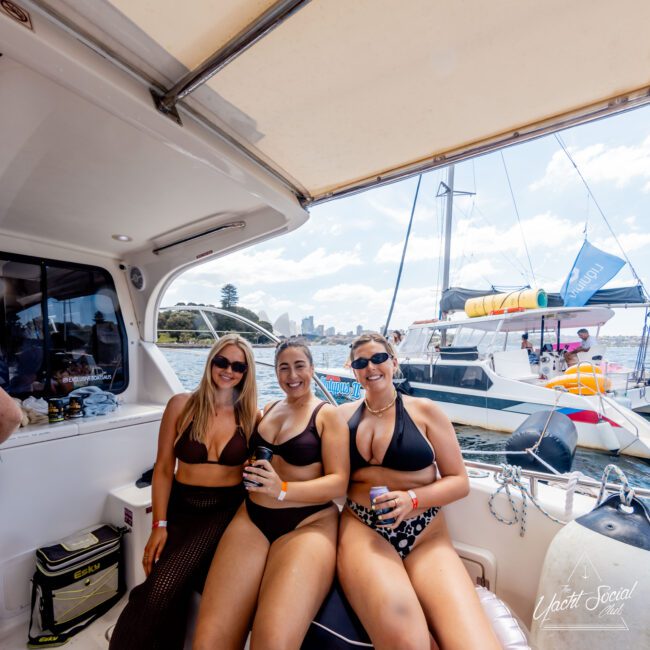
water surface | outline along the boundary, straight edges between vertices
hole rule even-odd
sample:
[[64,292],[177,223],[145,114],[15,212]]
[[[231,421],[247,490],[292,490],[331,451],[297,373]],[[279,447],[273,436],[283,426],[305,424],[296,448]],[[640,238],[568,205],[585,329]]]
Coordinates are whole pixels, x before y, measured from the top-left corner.
[[[617,456],[607,453],[577,448],[573,469],[599,480],[606,465],[613,462],[624,471],[632,484],[650,488],[650,462],[628,456]],[[195,390],[201,377],[208,352],[207,348],[191,349],[163,348],[163,352],[185,388],[189,391]],[[476,451],[494,451],[503,450],[509,434],[500,433],[463,425],[455,425],[461,448]],[[315,345],[311,347],[316,367],[339,367],[343,365],[349,352],[348,345]],[[277,384],[273,368],[258,364],[256,369],[258,384],[260,405],[283,397],[283,393]],[[608,359],[632,368],[636,358],[636,348],[621,347],[608,349]],[[497,464],[506,462],[505,455],[479,454],[471,454],[466,459]],[[256,361],[269,364],[273,363],[274,348],[255,348]]]

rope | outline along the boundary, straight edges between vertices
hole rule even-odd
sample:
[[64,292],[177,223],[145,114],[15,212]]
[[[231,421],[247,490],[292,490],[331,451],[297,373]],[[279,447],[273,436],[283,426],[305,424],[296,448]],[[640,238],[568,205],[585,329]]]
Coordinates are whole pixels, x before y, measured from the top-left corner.
[[574,497],[578,483],[581,478],[589,478],[588,476],[579,471],[574,471],[568,474],[569,479],[566,488],[564,516],[567,517],[572,517]]
[[411,211],[410,217],[403,249],[393,296],[383,333],[386,337],[388,334],[388,330],[401,278],[407,248],[413,221],[416,206],[422,178],[422,174],[420,174],[418,178],[416,189]]
[[[488,505],[491,513],[498,521],[507,525],[513,525],[519,522],[521,537],[525,536],[528,500],[543,514],[553,522],[563,525],[567,523],[551,515],[537,500],[532,494],[528,485],[521,480],[522,467],[503,463],[493,477],[500,487],[489,497]],[[635,495],[635,491],[630,485],[624,472],[617,465],[610,464],[605,467],[601,480],[600,490],[596,502],[597,508],[603,501],[610,472],[615,472],[620,481],[619,496],[622,505],[630,507]],[[566,492],[564,515],[568,518],[572,515],[574,497],[579,479],[589,477],[576,470],[567,476],[569,476]],[[512,513],[512,518],[508,519],[500,516],[494,508],[494,500],[501,491],[506,493]],[[520,510],[515,503],[511,489],[519,490],[522,502]]]
[[610,464],[605,467],[601,480],[601,485],[596,504],[599,505],[602,503],[606,487],[607,480],[612,470],[617,476],[621,483],[619,490],[619,497],[622,504],[629,507],[634,499],[635,495],[634,489],[630,486],[627,478],[624,472],[617,466],[613,464]]
[[553,414],[557,407],[561,393],[560,387],[556,387],[556,395],[553,407],[549,413],[548,417],[544,426],[536,442],[530,449],[534,454],[538,449],[546,432]]
[[594,195],[577,165],[560,136],[555,132],[555,137],[560,146],[578,174],[605,223],[631,270],[637,282],[642,288],[645,295],[647,295],[644,284],[632,264],[627,254],[616,235]]
[[521,221],[519,212],[512,187],[508,171],[503,153],[503,151],[499,151],[501,156],[507,180],[519,226],[527,257],[534,285],[537,286],[537,282],[535,276],[529,252],[525,235]]
[[[553,516],[541,506],[531,492],[527,484],[522,482],[521,473],[521,467],[507,464],[502,464],[499,472],[495,473],[495,481],[499,484],[499,488],[491,495],[488,504],[491,513],[498,521],[507,525],[513,525],[519,522],[520,530],[519,534],[522,538],[526,532],[526,522],[528,503],[528,499],[543,514],[556,523],[563,525],[567,522],[558,519]],[[496,497],[501,491],[504,491],[508,499],[512,512],[512,519],[506,519],[497,514],[494,508],[493,502]],[[511,487],[519,490],[522,501],[521,510],[518,509],[511,493]]]

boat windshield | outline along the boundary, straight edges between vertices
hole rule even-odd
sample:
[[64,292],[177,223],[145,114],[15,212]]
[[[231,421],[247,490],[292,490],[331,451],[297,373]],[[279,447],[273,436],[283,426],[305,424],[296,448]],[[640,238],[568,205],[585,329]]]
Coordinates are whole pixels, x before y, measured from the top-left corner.
[[434,351],[435,347],[440,341],[440,333],[436,328],[430,327],[422,327],[420,328],[413,328],[408,330],[404,339],[400,345],[399,350],[399,356],[403,358],[424,358],[428,357],[430,353]]

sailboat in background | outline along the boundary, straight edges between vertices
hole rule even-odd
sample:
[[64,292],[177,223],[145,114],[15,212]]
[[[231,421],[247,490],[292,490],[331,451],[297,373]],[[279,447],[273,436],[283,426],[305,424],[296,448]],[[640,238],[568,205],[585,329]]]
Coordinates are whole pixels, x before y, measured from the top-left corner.
[[[416,321],[410,326],[398,351],[400,366],[410,394],[433,399],[454,423],[505,432],[515,431],[532,413],[552,408],[568,416],[576,425],[579,446],[650,459],[650,423],[636,412],[650,412],[650,391],[645,369],[645,356],[649,332],[645,325],[636,368],[630,370],[608,360],[605,348],[599,345],[578,354],[580,363],[577,368],[567,368],[564,351],[577,345],[576,329],[591,328],[597,338],[603,325],[614,317],[613,307],[646,307],[646,324],[648,299],[641,282],[636,287],[601,289],[624,265],[624,260],[596,248],[586,240],[575,261],[560,294],[544,294],[544,301],[526,309],[518,300],[525,288],[504,294],[499,307],[459,320],[445,320],[465,308],[467,300],[498,294],[498,290],[476,291],[449,287],[449,267],[455,170],[450,166],[444,192],[447,202],[445,230],[445,255],[439,318]],[[343,368],[319,369],[318,374],[333,395],[359,396],[361,389],[350,370]],[[531,355],[520,345],[524,333],[539,353]],[[387,332],[394,301],[386,325]]]

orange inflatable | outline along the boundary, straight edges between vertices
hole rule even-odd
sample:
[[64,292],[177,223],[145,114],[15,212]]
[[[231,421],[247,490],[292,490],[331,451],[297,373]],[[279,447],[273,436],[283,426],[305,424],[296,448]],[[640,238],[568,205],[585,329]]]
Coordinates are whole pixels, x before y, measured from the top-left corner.
[[595,375],[591,369],[591,364],[578,364],[582,366],[589,366],[589,374],[581,367],[579,375],[577,371],[577,365],[570,368],[561,376],[557,377],[545,384],[545,387],[553,389],[557,386],[561,386],[565,388],[572,394],[585,395],[595,395],[599,393],[604,393],[611,388],[611,382],[603,376],[599,368],[594,368]]

